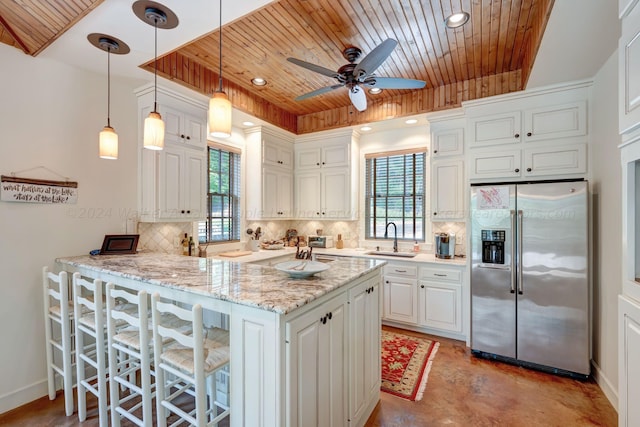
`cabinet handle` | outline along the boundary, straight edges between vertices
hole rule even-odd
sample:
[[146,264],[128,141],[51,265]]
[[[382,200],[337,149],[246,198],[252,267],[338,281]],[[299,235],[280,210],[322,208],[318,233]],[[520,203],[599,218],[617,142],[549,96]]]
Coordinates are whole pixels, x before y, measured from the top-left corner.
[[515,138],[519,138],[520,136],[517,132],[514,136]]
[[527,137],[531,137],[532,136],[532,132],[528,132],[527,135]]
[[406,273],[406,270],[401,270],[395,269],[395,272],[402,273]]
[[519,168],[517,168],[513,171],[516,173],[519,173],[520,172]]
[[419,286],[423,289],[426,287],[423,285]]
[[370,289],[370,290],[372,294],[375,290],[376,289],[372,286]]
[[327,320],[326,316],[322,317],[321,316],[320,320],[322,324],[326,324],[326,320]]
[[332,318],[332,312],[329,312],[328,315],[327,314],[329,320],[333,319]]
[[528,171],[526,172],[530,172],[533,170],[530,168],[525,169]]
[[434,276],[441,277],[447,277],[447,275],[445,274],[434,273]]

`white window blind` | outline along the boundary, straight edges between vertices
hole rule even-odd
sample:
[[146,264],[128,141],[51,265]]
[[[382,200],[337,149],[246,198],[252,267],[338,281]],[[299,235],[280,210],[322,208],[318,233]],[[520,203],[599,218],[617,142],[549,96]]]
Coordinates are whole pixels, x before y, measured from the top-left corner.
[[424,241],[425,206],[425,167],[426,149],[418,149],[366,155],[365,200],[365,228],[366,238],[372,239],[383,238],[386,226],[390,221],[396,224],[399,239]]

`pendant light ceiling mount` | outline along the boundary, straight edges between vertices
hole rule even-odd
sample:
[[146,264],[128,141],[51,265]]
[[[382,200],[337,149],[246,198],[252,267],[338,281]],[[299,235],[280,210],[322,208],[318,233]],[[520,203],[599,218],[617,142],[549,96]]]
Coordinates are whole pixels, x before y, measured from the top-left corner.
[[179,23],[177,15],[167,7],[157,2],[144,0],[137,0],[132,6],[133,12],[138,18],[152,26],[157,26],[157,28],[166,29],[171,29],[177,27]]
[[105,34],[97,33],[91,33],[86,37],[91,44],[99,49],[107,52],[107,124],[99,134],[99,157],[105,159],[118,159],[118,136],[110,123],[110,53],[122,55],[129,53],[130,49],[128,45],[122,41],[114,37]]

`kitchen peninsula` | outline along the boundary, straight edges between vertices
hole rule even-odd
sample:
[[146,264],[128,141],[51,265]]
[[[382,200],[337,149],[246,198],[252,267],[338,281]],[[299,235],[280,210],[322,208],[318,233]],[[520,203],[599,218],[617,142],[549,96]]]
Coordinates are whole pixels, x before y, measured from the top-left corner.
[[62,269],[135,290],[143,289],[150,293],[159,292],[162,296],[190,304],[199,303],[205,308],[228,316],[230,335],[230,401],[232,426],[363,425],[379,400],[380,374],[380,291],[381,271],[384,261],[358,258],[345,258],[332,261],[329,269],[306,279],[293,279],[273,267],[220,260],[148,253],[132,255],[60,257],[56,261]]

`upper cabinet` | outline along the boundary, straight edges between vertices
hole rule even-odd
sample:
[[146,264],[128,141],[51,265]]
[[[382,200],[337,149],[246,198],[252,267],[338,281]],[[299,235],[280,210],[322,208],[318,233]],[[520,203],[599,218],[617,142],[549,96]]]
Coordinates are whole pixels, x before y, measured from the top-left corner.
[[203,220],[206,216],[207,164],[206,142],[207,110],[206,102],[199,103],[193,99],[158,86],[157,97],[157,107],[165,124],[165,146],[163,150],[154,151],[143,148],[144,121],[154,106],[154,89],[151,84],[137,90],[139,121],[138,127],[139,173],[139,200],[140,222],[171,222]]
[[352,131],[343,131],[325,133],[311,137],[304,136],[297,138],[295,146],[295,218],[322,219],[355,219],[357,209],[358,169],[357,165],[358,151],[358,138]]
[[469,180],[478,182],[496,180],[585,178],[587,173],[589,136],[587,123],[589,91],[590,82],[585,81],[468,102],[463,104],[467,123],[467,168]]
[[626,133],[640,128],[640,77],[640,32],[640,7],[637,1],[628,0],[620,2],[620,15],[622,19],[622,28],[618,51],[619,65],[619,133]]
[[293,214],[293,173],[294,159],[293,136],[287,132],[264,127],[255,127],[245,131],[246,137],[246,207],[248,219],[290,219]]

